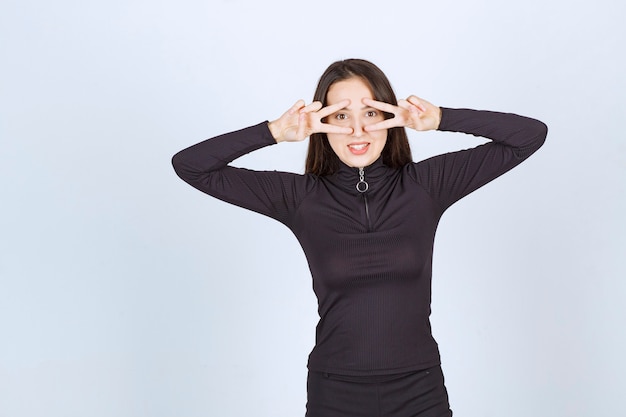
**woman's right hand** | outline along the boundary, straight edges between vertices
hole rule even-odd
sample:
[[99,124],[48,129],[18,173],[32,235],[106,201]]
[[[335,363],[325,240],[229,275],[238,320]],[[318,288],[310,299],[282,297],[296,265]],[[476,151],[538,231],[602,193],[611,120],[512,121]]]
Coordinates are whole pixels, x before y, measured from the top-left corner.
[[352,134],[352,128],[346,127],[341,127],[325,123],[322,120],[326,117],[346,107],[350,104],[350,100],[344,100],[331,106],[323,107],[321,102],[317,101],[305,106],[304,100],[299,100],[277,120],[269,122],[268,126],[272,135],[277,142],[289,141],[290,142],[302,141],[307,137],[314,133],[325,133],[348,134]]

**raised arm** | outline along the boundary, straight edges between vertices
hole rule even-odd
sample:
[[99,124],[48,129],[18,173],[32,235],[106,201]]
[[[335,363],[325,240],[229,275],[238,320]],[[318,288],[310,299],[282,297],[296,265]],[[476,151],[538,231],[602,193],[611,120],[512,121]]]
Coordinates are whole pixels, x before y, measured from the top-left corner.
[[284,195],[290,187],[294,193],[295,174],[281,173],[270,171],[256,171],[228,166],[230,162],[247,153],[276,143],[269,130],[267,122],[218,136],[196,144],[177,153],[172,159],[173,166],[178,176],[193,187],[209,195],[230,203],[271,217],[283,222],[288,222],[289,202],[295,199],[296,195],[292,194],[288,200]]
[[[298,141],[315,132],[343,129],[323,123],[320,119],[342,107],[336,106],[323,108],[315,102],[306,107],[301,99],[279,118],[272,122],[266,122],[209,139],[178,152],[171,160],[176,172],[180,178],[197,189],[219,199],[271,217],[288,224],[292,214],[306,192],[310,179],[298,174],[273,171],[256,171],[229,166],[230,162],[252,151],[284,141]],[[349,103],[339,103],[344,106]]]
[[439,201],[440,206],[444,210],[458,200],[520,164],[542,146],[547,135],[547,126],[540,121],[515,114],[465,109],[457,109],[441,108],[442,116],[438,131],[460,132],[489,139],[492,141],[473,148],[440,155],[415,164],[416,179]]
[[414,177],[436,199],[443,211],[459,199],[506,172],[522,162],[538,149],[544,143],[547,133],[547,126],[540,121],[514,114],[464,109],[441,108],[415,96],[411,96],[405,100],[400,99],[397,106],[364,98],[364,103],[380,110],[391,113],[394,117],[365,128],[370,131],[395,127],[407,127],[418,131],[435,130],[466,133],[492,140],[492,142],[470,149],[437,156],[413,165]]

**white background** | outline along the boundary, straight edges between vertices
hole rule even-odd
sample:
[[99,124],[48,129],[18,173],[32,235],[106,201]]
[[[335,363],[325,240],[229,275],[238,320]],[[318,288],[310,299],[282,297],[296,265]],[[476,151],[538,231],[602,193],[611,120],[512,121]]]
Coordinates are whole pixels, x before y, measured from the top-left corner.
[[[417,94],[439,105],[515,112],[543,120],[551,128],[545,146],[523,165],[456,204],[443,217],[437,237],[434,265],[433,328],[440,347],[453,411],[462,417],[626,416],[623,394],[626,389],[626,262],[626,191],[624,9],[619,0],[502,2],[497,0],[382,2],[365,1],[69,0],[2,0],[0,16],[0,416],[273,416],[303,416],[306,397],[306,360],[314,340],[316,306],[306,262],[296,239],[280,223],[207,197],[177,179],[169,161],[177,151],[203,139],[278,116],[300,97],[310,101],[318,78],[331,61],[352,57],[369,59],[386,71],[399,97]],[[273,146],[236,161],[246,167],[302,172],[306,143]],[[410,133],[415,160],[481,143],[467,134]]]

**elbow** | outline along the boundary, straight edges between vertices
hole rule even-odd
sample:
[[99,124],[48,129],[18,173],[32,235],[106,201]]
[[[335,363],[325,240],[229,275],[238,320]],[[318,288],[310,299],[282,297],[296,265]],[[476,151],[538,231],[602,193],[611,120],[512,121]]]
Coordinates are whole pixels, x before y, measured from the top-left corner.
[[526,159],[540,148],[542,147],[545,142],[548,132],[548,128],[546,124],[536,119],[529,119],[524,129],[524,135],[526,138],[525,143],[517,149],[516,148],[515,154],[517,158],[522,160]]
[[171,161],[172,167],[177,175],[182,179],[186,181],[186,179],[189,175],[189,170],[185,168],[188,166],[183,155],[183,150],[173,155]]
[[173,168],[176,173],[176,174],[180,176],[181,166],[182,165],[180,155],[179,157],[180,152],[172,156],[171,163]]
[[539,135],[542,139],[542,141],[545,141],[546,138],[548,133],[548,126],[544,123],[540,121],[537,121],[538,125],[538,133]]
[[534,123],[531,131],[529,137],[531,137],[535,148],[537,149],[541,147],[545,142],[548,132],[548,128],[546,124],[538,120],[533,119]]
[[173,167],[174,171],[178,173],[182,164],[181,161],[180,152],[177,152],[171,159],[171,163]]
[[540,121],[538,121],[538,130],[537,135],[539,146],[540,147],[545,143],[548,133],[548,126],[544,123]]

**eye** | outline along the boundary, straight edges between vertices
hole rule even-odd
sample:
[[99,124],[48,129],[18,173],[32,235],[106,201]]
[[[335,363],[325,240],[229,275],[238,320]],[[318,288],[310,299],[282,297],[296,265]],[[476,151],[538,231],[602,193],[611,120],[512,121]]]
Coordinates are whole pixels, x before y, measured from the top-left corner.
[[373,110],[370,110],[366,112],[366,116],[372,118],[370,117],[374,117],[378,116],[378,112]]
[[348,118],[347,114],[343,113],[338,113],[335,115],[335,119],[338,120],[342,121],[347,119]]

